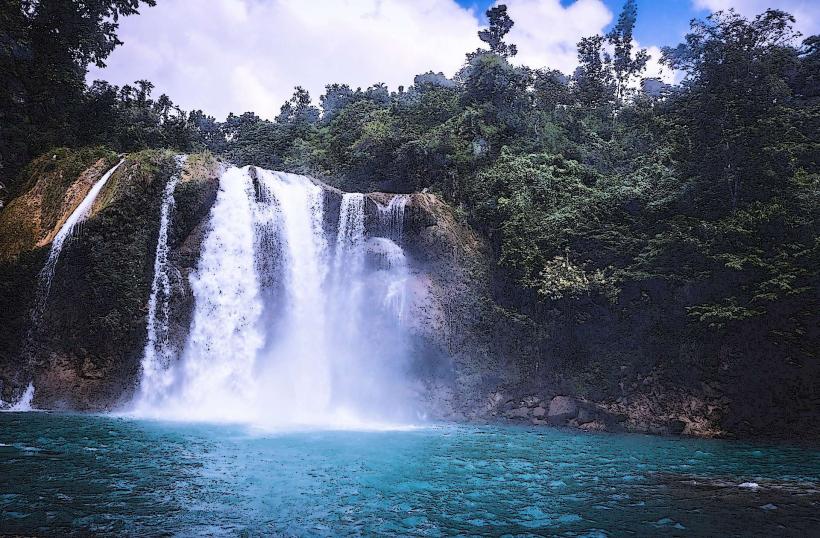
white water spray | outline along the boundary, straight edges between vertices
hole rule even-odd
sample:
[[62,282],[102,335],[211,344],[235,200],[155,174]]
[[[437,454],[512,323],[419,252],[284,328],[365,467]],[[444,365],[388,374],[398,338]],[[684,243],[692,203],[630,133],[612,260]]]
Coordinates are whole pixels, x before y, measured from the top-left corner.
[[332,278],[330,284],[331,292],[338,299],[333,312],[336,329],[348,339],[354,339],[358,336],[357,331],[361,329],[362,299],[364,283],[360,277],[364,266],[365,240],[364,217],[365,200],[362,193],[346,193],[342,197],[338,227],[335,243],[335,252]]
[[71,238],[76,226],[86,219],[99,193],[116,170],[124,162],[123,158],[112,168],[108,171],[94,184],[80,204],[71,214],[60,229],[52,241],[48,258],[39,276],[38,289],[38,303],[35,308],[35,317],[39,317],[44,307],[50,291],[51,284],[58,259],[66,241]]
[[383,236],[394,241],[400,243],[403,238],[404,216],[406,206],[408,199],[408,195],[398,194],[393,196],[387,206],[378,205],[379,213],[379,218]]
[[349,426],[413,413],[404,407],[401,391],[405,348],[399,320],[401,307],[395,308],[395,287],[404,285],[406,262],[400,247],[390,239],[380,238],[390,246],[386,264],[372,261],[365,231],[365,197],[361,194],[344,194],[335,233],[325,229],[324,190],[304,176],[247,168],[224,171],[197,272],[191,280],[196,305],[191,330],[184,352],[158,378],[143,377],[143,384],[158,397],[138,402],[137,413],[165,418],[240,421],[273,427],[315,425]]
[[264,342],[259,320],[262,310],[254,255],[253,185],[247,169],[230,168],[222,175],[218,195],[210,216],[210,228],[204,241],[198,271],[190,278],[195,301],[195,307],[190,335],[176,373],[178,385],[168,401],[157,403],[153,410],[175,418],[229,420],[243,415],[255,399],[254,367],[256,356]]
[[[33,410],[32,403],[35,390],[33,384],[29,382],[29,384],[19,400],[10,406],[3,409],[3,411],[14,412],[27,412]],[[1,399],[0,404],[2,404]]]
[[[326,409],[331,399],[331,366],[322,352],[326,347],[324,296],[322,287],[327,274],[327,267],[323,262],[327,257],[328,247],[323,230],[323,193],[321,188],[302,176],[268,171],[259,169],[260,182],[275,202],[279,216],[278,227],[279,251],[260,254],[279,258],[278,268],[271,279],[279,284],[281,306],[275,334],[267,334],[265,351],[260,355],[259,371],[262,384],[269,392],[264,404],[273,412],[269,415],[257,417],[258,422],[276,422],[309,423],[314,409]],[[279,415],[277,411],[288,409],[287,416]]]
[[405,210],[408,200],[408,195],[398,194],[393,196],[387,206],[378,206],[381,237],[369,239],[368,251],[370,255],[375,257],[375,264],[380,270],[375,275],[378,285],[382,286],[384,290],[382,294],[384,307],[391,311],[400,319],[404,318],[406,307],[406,287],[409,274],[406,256],[401,246],[404,232]]

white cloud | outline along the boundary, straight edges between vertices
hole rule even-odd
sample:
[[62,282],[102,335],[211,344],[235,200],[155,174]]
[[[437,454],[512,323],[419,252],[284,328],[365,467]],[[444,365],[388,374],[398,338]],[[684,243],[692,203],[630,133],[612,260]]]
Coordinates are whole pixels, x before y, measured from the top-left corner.
[[817,0],[693,0],[694,7],[698,9],[705,9],[711,11],[727,10],[733,8],[746,17],[752,17],[770,8],[782,9],[796,17],[796,27],[805,37],[820,32],[820,8]]
[[613,13],[599,0],[579,0],[564,7],[559,0],[505,0],[500,2],[508,5],[508,13],[515,23],[509,35],[509,41],[518,47],[517,62],[534,67],[548,67],[558,69],[567,74],[572,73],[577,65],[576,43],[583,37],[603,33],[604,29],[613,19]]
[[[482,45],[476,34],[481,25],[474,10],[461,7],[452,0],[211,0],[163,0],[154,8],[143,7],[140,15],[121,19],[120,37],[125,44],[112,52],[106,69],[91,69],[88,81],[101,78],[120,85],[145,77],[156,84],[156,93],[166,93],[185,110],[199,108],[222,119],[230,112],[253,111],[267,119],[275,116],[296,85],[303,85],[316,101],[327,83],[347,83],[356,88],[383,81],[391,88],[412,83],[413,75],[431,70],[451,76],[461,67],[465,54]],[[505,0],[515,25],[507,39],[520,49],[514,61],[536,67],[553,67],[570,74],[577,64],[576,44],[581,37],[602,33],[615,16],[601,0],[578,0],[566,6],[559,0]],[[653,57],[647,75],[657,72],[658,49],[649,47]]]
[[[641,75],[646,78],[658,78],[669,85],[680,81],[684,75],[681,72],[675,71],[665,66],[661,65],[660,61],[661,57],[661,49],[656,46],[647,46],[646,49],[650,56],[646,69]],[[640,47],[636,41],[635,46],[636,49]],[[636,83],[636,87],[641,84]]]
[[122,19],[119,34],[124,44],[109,57],[107,69],[91,69],[88,79],[103,78],[117,84],[129,83],[136,79],[146,78],[156,83],[156,92],[165,92],[185,109],[200,108],[223,119],[230,110],[239,113],[252,110],[264,117],[272,118],[297,84],[306,87],[315,99],[322,93],[326,83],[337,82],[365,87],[377,82],[385,82],[392,88],[410,84],[414,75],[431,69],[452,74],[461,66],[465,53],[478,47],[480,43],[476,35],[479,23],[474,12],[460,7],[453,0],[316,0],[309,2],[294,0],[164,0],[155,7],[142,9],[141,15]]
[[[509,41],[516,44],[518,48],[518,54],[515,58],[516,62],[533,67],[548,67],[558,69],[567,74],[573,73],[577,65],[577,43],[583,37],[605,33],[605,29],[614,19],[614,15],[601,0],[580,0],[565,6],[558,0],[503,0],[495,3],[505,3],[508,7],[508,13],[515,23],[509,35]],[[646,77],[658,77],[669,84],[680,78],[676,73],[660,64],[661,50],[656,46],[647,46],[647,50],[650,56],[646,69],[642,75]],[[633,44],[636,51],[642,47],[636,40]],[[639,82],[634,81],[634,86],[639,86]]]

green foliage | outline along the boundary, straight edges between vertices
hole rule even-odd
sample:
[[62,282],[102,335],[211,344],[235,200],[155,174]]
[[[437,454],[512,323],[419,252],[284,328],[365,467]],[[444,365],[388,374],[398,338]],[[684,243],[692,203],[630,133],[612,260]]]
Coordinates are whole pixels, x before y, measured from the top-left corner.
[[515,45],[504,43],[503,39],[513,26],[514,23],[507,13],[507,6],[502,4],[485,11],[489,22],[489,28],[479,31],[478,35],[481,40],[488,44],[490,52],[503,57],[513,56],[517,54],[517,48]]
[[737,301],[735,297],[731,297],[718,304],[707,304],[687,307],[688,313],[700,322],[706,324],[712,328],[722,328],[732,322],[742,321],[761,315],[762,311],[747,308],[737,305]]
[[597,270],[590,274],[571,262],[568,257],[557,257],[546,262],[539,276],[538,294],[549,299],[561,299],[565,297],[574,298],[594,292],[602,292],[607,289],[608,283],[603,271]]
[[0,70],[3,74],[0,84],[0,184],[5,184],[12,195],[21,187],[14,181],[20,168],[34,155],[54,146],[95,143],[84,138],[86,126],[98,120],[87,114],[86,102],[88,97],[84,79],[88,64],[103,66],[106,58],[120,42],[116,34],[119,17],[136,14],[141,4],[154,5],[156,0],[25,0],[21,2],[5,0],[0,9]]
[[799,62],[797,51],[793,46],[793,17],[779,10],[769,10],[749,21],[732,11],[712,15],[703,21],[694,21],[685,43],[673,49],[665,48],[663,60],[671,67],[688,73],[684,82],[685,98],[678,101],[675,112],[687,131],[688,144],[680,147],[680,159],[686,163],[684,171],[701,179],[697,184],[701,203],[716,212],[735,209],[745,201],[767,198],[781,189],[792,173],[789,169],[789,156],[784,144],[799,142],[805,135],[799,124],[792,122],[795,106],[789,81]]
[[633,42],[633,32],[637,17],[637,4],[635,0],[627,0],[615,26],[607,35],[607,41],[612,45],[614,52],[612,60],[614,77],[616,84],[616,97],[620,103],[625,96],[630,80],[640,74],[644,69],[649,58],[646,49],[641,49],[633,56],[632,52]]
[[[663,61],[686,74],[682,85],[670,88],[657,82],[635,89],[648,57],[644,50],[632,50],[638,7],[629,0],[609,34],[586,37],[578,45],[579,69],[571,75],[510,64],[516,47],[503,41],[513,24],[503,4],[488,10],[489,25],[479,36],[489,47],[469,53],[454,80],[433,71],[416,76],[413,85],[391,93],[381,82],[364,89],[330,83],[316,105],[300,86],[272,121],[247,112],[219,122],[200,111],[182,112],[165,95],[153,100],[148,80],[119,88],[100,81],[76,91],[88,62],[104,60],[116,28],[99,23],[82,31],[103,43],[83,50],[64,42],[63,63],[55,62],[40,79],[31,75],[27,58],[39,30],[57,24],[46,11],[3,11],[4,39],[19,46],[0,49],[0,60],[13,76],[0,88],[16,105],[3,108],[3,163],[23,163],[34,149],[60,144],[100,144],[122,152],[165,146],[187,151],[209,150],[238,165],[250,164],[316,175],[346,190],[433,191],[443,195],[463,218],[487,235],[502,274],[540,306],[572,300],[615,302],[634,283],[672,283],[693,292],[675,299],[679,312],[705,331],[759,325],[777,342],[792,342],[811,322],[819,283],[818,201],[820,109],[817,68],[820,63],[820,41],[813,35],[796,47],[791,16],[771,9],[750,21],[731,11],[693,22],[684,44],[664,51]],[[69,104],[70,115],[48,108],[38,121],[26,111],[33,87]],[[180,185],[180,194],[200,201],[212,194],[205,185]],[[91,3],[98,9],[106,6],[128,16],[139,4],[135,1]],[[65,96],[54,88],[67,80],[74,93]],[[70,14],[88,3],[64,2]],[[52,10],[59,3],[38,2]],[[29,147],[18,140],[38,140]]]

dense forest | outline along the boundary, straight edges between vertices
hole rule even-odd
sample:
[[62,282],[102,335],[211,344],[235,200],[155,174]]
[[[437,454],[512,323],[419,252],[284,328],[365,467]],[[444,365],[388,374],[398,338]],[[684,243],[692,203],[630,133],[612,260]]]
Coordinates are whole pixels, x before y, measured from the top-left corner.
[[504,41],[513,23],[503,5],[488,10],[489,26],[478,35],[487,46],[468,53],[462,68],[452,79],[433,71],[416,76],[412,86],[392,91],[381,83],[362,90],[330,83],[316,105],[306,90],[298,87],[273,121],[248,112],[219,121],[200,110],[183,111],[165,95],[154,97],[150,80],[119,87],[103,81],[84,82],[89,64],[101,65],[118,44],[117,20],[154,4],[154,0],[4,1],[0,19],[0,176],[4,201],[20,194],[27,162],[54,147],[104,146],[119,152],[156,148],[210,152],[232,162],[315,175],[345,190],[430,191],[441,195],[456,208],[459,217],[485,235],[516,303],[506,305],[527,313],[572,300],[616,301],[626,282],[660,278],[666,281],[711,283],[685,307],[691,323],[714,335],[763,330],[784,361],[794,364],[817,359],[808,333],[816,334],[820,260],[818,156],[820,152],[820,36],[800,37],[793,29],[794,17],[775,9],[748,20],[731,10],[693,21],[683,44],[663,50],[662,63],[680,73],[681,82],[673,86],[642,77],[649,55],[633,47],[633,29],[638,22],[636,1],[628,0],[610,32],[578,42],[578,68],[570,75],[515,64],[516,47]]

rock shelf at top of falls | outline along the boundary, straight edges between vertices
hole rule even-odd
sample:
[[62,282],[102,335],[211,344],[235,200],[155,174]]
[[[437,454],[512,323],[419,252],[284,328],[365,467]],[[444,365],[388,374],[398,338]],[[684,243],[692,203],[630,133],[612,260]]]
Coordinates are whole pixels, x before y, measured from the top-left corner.
[[[700,435],[807,435],[815,430],[786,404],[817,365],[779,366],[764,376],[719,353],[720,370],[674,368],[698,361],[713,348],[692,339],[677,299],[692,291],[678,283],[651,281],[629,283],[615,303],[565,299],[545,302],[541,311],[521,313],[527,298],[493,262],[492,249],[458,211],[433,194],[345,193],[316,179],[249,167],[235,169],[208,154],[193,154],[181,163],[174,152],[152,150],[128,155],[104,182],[100,181],[123,157],[101,149],[56,150],[32,162],[24,189],[0,213],[0,401],[21,402],[31,393],[33,408],[84,410],[134,410],[152,416],[241,420],[267,424],[324,423],[396,419],[506,420],[534,425],[545,423],[600,429]],[[30,316],[38,301],[38,282],[56,238],[96,183],[100,189],[82,211],[86,219],[60,251],[38,324]],[[552,401],[572,402],[574,412],[550,418]],[[664,309],[644,306],[645,296],[667,297]],[[156,383],[145,383],[146,363],[155,367]]]

